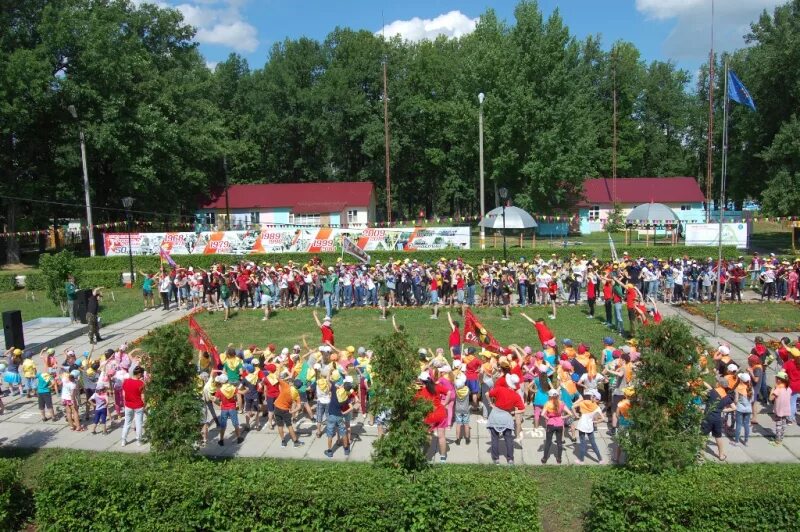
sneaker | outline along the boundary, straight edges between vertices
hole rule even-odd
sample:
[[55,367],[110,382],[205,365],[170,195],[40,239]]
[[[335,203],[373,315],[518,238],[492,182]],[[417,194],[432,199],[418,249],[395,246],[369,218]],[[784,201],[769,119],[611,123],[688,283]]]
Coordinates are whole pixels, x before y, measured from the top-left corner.
[[461,440],[461,438],[457,438],[454,443],[455,445],[460,446]]
[[286,448],[288,444],[285,440],[281,442],[281,446],[282,448]]
[[305,442],[298,440],[294,442],[293,445],[296,448],[301,447],[305,445]]
[[218,441],[218,445],[220,446],[224,446],[224,441],[223,439],[219,439]]
[[556,318],[556,316],[550,315],[547,317],[552,320],[555,320]]
[[244,440],[244,438],[240,436],[241,437],[237,437],[236,443],[239,444],[241,444]]
[[470,437],[466,437],[465,441],[467,446],[468,445],[469,445],[471,441],[471,438]]
[[509,460],[508,462],[507,460],[507,465],[512,466],[514,466],[515,462],[513,460]]
[[332,458],[333,456],[333,451],[330,449],[324,451],[325,456],[329,457],[327,458]]
[[598,462],[599,465],[604,465],[606,464],[606,460],[604,459],[600,459]]
[[500,465],[500,464],[499,460],[493,460],[493,464],[496,465]]
[[782,444],[782,440],[773,440],[768,443],[773,446],[781,446]]
[[121,442],[121,447],[125,447],[127,445],[127,441],[123,440]]
[[594,316],[589,315],[588,317],[587,315],[587,319],[594,319]]
[[440,458],[439,462],[442,463],[446,463],[447,461],[447,456],[440,456]]
[[344,450],[344,454],[345,456],[349,456],[350,454],[350,449],[349,447],[345,447]]
[[579,459],[576,459],[575,463],[579,465],[583,465],[584,463],[584,461]]

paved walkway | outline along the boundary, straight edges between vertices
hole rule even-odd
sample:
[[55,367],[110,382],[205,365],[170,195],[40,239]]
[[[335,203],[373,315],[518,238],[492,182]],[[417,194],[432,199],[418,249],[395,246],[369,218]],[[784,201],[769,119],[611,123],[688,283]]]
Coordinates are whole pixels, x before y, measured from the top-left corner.
[[[121,424],[112,425],[110,435],[92,435],[90,431],[75,433],[67,427],[61,415],[55,422],[41,423],[35,399],[5,397],[6,413],[0,417],[0,445],[30,448],[55,447],[103,451],[146,452],[149,448],[148,444],[120,446]],[[299,448],[281,446],[276,430],[267,428],[246,433],[242,444],[233,443],[229,433],[224,446],[217,445],[217,429],[210,429],[210,443],[200,452],[210,456],[270,457],[326,459],[323,453],[327,446],[325,438],[315,438],[315,427],[306,417],[298,421],[298,432],[305,445]],[[774,422],[769,414],[763,413],[756,417],[760,424],[754,426],[748,447],[726,446],[728,461],[738,463],[767,462],[795,462],[800,460],[800,428],[796,425],[788,426],[782,447],[774,447],[769,442],[773,436]],[[98,351],[134,340],[153,328],[185,316],[187,312],[155,310],[143,313],[103,329],[104,341],[96,347]],[[706,337],[710,343],[725,341],[733,346],[732,354],[737,361],[744,362],[755,334],[742,334],[720,327],[716,338],[711,335],[713,323],[670,306],[662,305],[662,313],[666,316],[677,316],[688,321],[695,333]],[[490,463],[488,431],[473,414],[471,428],[473,437],[469,446],[464,440],[457,446],[454,441],[454,429],[448,431],[448,461],[452,463]],[[352,425],[354,440],[351,455],[345,458],[342,449],[337,449],[333,460],[365,461],[370,459],[372,444],[377,436],[376,430],[359,415]],[[543,453],[544,431],[533,431],[530,419],[532,413],[530,405],[525,419],[522,443],[515,445],[516,464],[539,464]],[[612,459],[615,444],[606,433],[606,424],[601,424],[597,433],[597,443],[606,462]],[[577,457],[577,444],[566,439],[563,464],[575,464]],[[87,337],[70,345],[79,353],[89,348]],[[711,447],[706,447],[706,458],[712,462],[716,459]],[[766,337],[780,337],[785,333],[760,333]],[[586,459],[585,464],[595,464],[594,459]],[[59,353],[68,345],[56,346]]]

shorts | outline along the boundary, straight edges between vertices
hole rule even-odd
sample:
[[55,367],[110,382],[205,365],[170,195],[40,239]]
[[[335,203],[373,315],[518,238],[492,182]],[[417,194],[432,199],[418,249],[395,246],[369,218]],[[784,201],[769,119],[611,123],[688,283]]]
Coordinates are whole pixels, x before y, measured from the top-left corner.
[[208,402],[209,401],[204,401],[203,406],[202,424],[208,424],[215,420],[214,412],[212,403]]
[[476,378],[476,380],[468,380],[467,379],[466,384],[471,394],[476,394],[480,392],[480,387],[479,382]]
[[701,431],[703,435],[707,435],[710,433],[715,438],[722,438],[722,419],[721,417],[714,420],[704,420],[701,424]]
[[259,402],[257,397],[255,398],[245,398],[245,411],[250,412],[258,412],[259,408]]
[[272,297],[268,295],[264,294],[262,294],[260,299],[262,307],[263,306],[271,305],[272,301]]
[[226,410],[222,410],[219,417],[219,427],[222,429],[226,428],[228,419],[230,419],[232,424],[235,428],[239,427],[238,411],[235,409],[230,409]]
[[431,290],[430,293],[430,300],[432,304],[438,304],[439,301],[438,292],[437,290]]
[[152,290],[149,290],[143,289],[142,294],[143,292],[143,296],[148,298],[153,296],[153,294]]
[[229,297],[222,299],[223,307],[225,308],[229,308],[230,306],[230,297]]
[[96,390],[93,388],[87,388],[83,390],[85,391],[84,392],[88,401],[95,392]]
[[554,302],[557,300],[557,294],[550,294],[550,300]]
[[48,409],[53,410],[52,394],[48,392],[49,393],[38,393],[38,404],[40,410]]
[[19,373],[16,372],[6,371],[3,376],[3,381],[12,386],[21,384],[21,379]]
[[462,425],[468,425],[470,421],[470,414],[468,413],[456,413],[455,416],[455,424]]
[[103,408],[95,410],[93,422],[95,424],[101,423],[106,425],[107,419],[107,413],[108,411],[107,407],[103,407]]
[[308,395],[307,391],[299,391],[298,393],[301,404],[309,403],[308,402]]
[[458,303],[463,303],[464,301],[464,291],[463,289],[459,289],[456,293],[456,299]]
[[345,437],[347,428],[343,416],[328,415],[326,429],[326,435],[331,438],[338,433],[338,437]]
[[316,405],[315,418],[316,422],[319,423],[326,421],[329,407],[329,403],[319,403]]
[[275,412],[275,408],[274,404],[276,399],[276,397],[266,397],[266,403],[267,411],[270,412]]
[[278,427],[292,427],[292,417],[289,410],[279,409],[281,408],[275,408],[274,412],[274,416],[275,422]]
[[461,351],[461,344],[457,345],[451,346],[451,349],[454,357],[459,357],[460,359]]
[[72,400],[62,399],[62,406],[71,406],[73,405],[73,401]]

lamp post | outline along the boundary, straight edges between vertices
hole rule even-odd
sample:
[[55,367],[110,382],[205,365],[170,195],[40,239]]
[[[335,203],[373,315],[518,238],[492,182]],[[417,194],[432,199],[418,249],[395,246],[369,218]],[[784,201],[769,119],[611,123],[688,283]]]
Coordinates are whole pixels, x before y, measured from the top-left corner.
[[125,210],[127,223],[128,241],[129,260],[130,270],[130,283],[132,288],[134,285],[134,268],[132,250],[132,240],[131,236],[132,222],[132,216],[130,210],[134,200],[131,196],[122,198],[122,203]]
[[[478,93],[479,109],[479,165],[480,187],[480,208],[481,220],[483,220],[485,213],[484,175],[484,163],[483,140],[483,109],[482,107],[485,97],[484,93]],[[481,225],[480,232],[480,241],[481,249],[485,249],[485,228]]]
[[[82,166],[86,208],[88,229],[89,245],[90,256],[95,256],[96,253],[95,248],[94,234],[90,196],[85,141],[84,133],[79,123],[79,132],[81,152]],[[68,111],[76,121],[78,118],[77,108],[73,105],[68,105]]]
[[505,212],[506,208],[506,200],[508,193],[506,188],[503,187],[498,190],[498,193],[502,201],[502,207],[503,229],[503,251],[504,261],[507,260],[506,232],[506,216]]

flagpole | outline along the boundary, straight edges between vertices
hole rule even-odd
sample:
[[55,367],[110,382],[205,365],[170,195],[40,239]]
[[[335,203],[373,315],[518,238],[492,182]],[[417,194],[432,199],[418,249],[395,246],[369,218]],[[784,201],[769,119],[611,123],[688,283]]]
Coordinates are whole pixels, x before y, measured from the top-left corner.
[[727,169],[728,133],[728,106],[729,102],[728,85],[728,62],[726,58],[725,64],[724,77],[723,135],[722,170],[721,174],[720,193],[720,199],[718,229],[718,254],[716,302],[714,330],[714,336],[716,336],[719,322],[721,291],[720,277],[722,270],[722,240],[723,224],[725,208],[725,189]]

